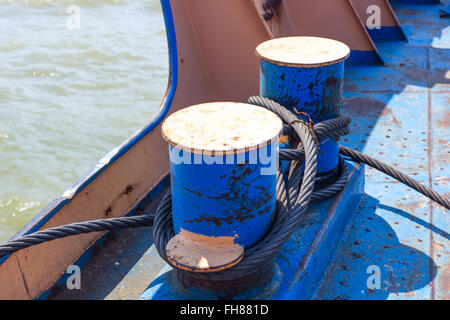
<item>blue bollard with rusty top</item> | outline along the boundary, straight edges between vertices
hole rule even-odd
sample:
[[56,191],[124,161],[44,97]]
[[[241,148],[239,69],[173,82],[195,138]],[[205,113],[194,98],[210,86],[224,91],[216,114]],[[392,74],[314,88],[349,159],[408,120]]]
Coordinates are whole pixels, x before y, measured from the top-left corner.
[[162,125],[162,135],[169,144],[173,222],[176,236],[169,241],[166,249],[168,258],[173,265],[180,269],[197,272],[210,272],[219,271],[234,266],[242,259],[244,250],[258,242],[270,228],[274,215],[276,199],[276,173],[278,166],[278,139],[282,129],[282,121],[274,114],[260,107],[242,103],[221,102],[201,104],[183,109],[169,116]]
[[[306,121],[318,122],[340,116],[342,109],[342,103],[344,68],[344,63],[350,53],[350,48],[342,42],[325,38],[309,37],[287,37],[269,40],[259,45],[256,49],[256,54],[260,59],[260,95],[278,102]],[[339,148],[338,140],[330,139],[323,139],[319,144],[320,150],[317,161],[318,165],[318,176],[333,176],[339,162],[338,158]]]

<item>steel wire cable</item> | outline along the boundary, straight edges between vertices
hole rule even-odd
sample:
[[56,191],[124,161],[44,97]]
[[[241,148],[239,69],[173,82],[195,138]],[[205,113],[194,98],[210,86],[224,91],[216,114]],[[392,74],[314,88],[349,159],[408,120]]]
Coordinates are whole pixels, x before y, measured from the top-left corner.
[[126,217],[102,219],[95,220],[76,223],[50,228],[25,235],[10,241],[5,244],[0,246],[0,258],[22,249],[45,242],[62,238],[69,236],[94,232],[108,231],[129,228],[137,228],[149,226],[152,226],[154,221],[154,215],[142,215],[140,216]]
[[442,206],[448,210],[450,210],[450,200],[429,187],[426,186],[396,169],[386,164],[381,161],[344,146],[340,146],[340,153],[345,156],[349,157],[353,161],[359,163],[363,163],[372,167],[384,173],[408,186],[429,198]]

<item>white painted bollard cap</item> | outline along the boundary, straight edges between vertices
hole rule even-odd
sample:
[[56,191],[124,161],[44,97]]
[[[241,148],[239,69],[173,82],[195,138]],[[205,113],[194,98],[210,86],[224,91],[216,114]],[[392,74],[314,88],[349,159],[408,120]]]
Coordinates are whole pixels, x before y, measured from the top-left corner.
[[178,148],[192,153],[209,154],[214,154],[218,152],[229,153],[242,153],[257,149],[270,143],[277,141],[282,130],[283,125],[281,119],[273,113],[261,107],[243,103],[227,102],[216,102],[196,105],[178,111],[168,117],[162,125],[162,136],[170,144]]
[[298,36],[296,37],[286,37],[278,38],[266,41],[257,46],[256,51],[257,57],[272,64],[297,67],[317,67],[335,64],[345,60],[350,56],[350,48],[345,44],[336,40],[326,38],[314,37]]

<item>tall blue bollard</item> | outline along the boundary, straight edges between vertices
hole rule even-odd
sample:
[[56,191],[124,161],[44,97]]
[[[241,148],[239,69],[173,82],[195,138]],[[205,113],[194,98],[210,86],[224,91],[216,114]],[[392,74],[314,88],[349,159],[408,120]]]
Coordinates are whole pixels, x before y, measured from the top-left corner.
[[210,272],[219,271],[234,266],[242,259],[244,250],[258,242],[269,229],[274,217],[276,198],[276,173],[278,166],[278,140],[282,127],[282,122],[276,115],[260,107],[241,103],[218,103],[201,104],[183,109],[169,116],[164,122],[162,128],[163,137],[169,144],[173,223],[176,236],[169,241],[166,249],[168,257],[172,265],[180,269],[197,272]]
[[[343,43],[335,40],[313,37],[286,37],[267,41],[259,45],[256,49],[256,54],[260,59],[260,95],[278,102],[290,110],[300,118],[315,123],[339,116],[342,111],[342,103],[344,68],[344,63],[350,53],[349,47]],[[318,176],[333,176],[339,163],[338,155],[339,151],[339,142],[332,138],[319,141],[320,150],[317,161],[318,167]]]

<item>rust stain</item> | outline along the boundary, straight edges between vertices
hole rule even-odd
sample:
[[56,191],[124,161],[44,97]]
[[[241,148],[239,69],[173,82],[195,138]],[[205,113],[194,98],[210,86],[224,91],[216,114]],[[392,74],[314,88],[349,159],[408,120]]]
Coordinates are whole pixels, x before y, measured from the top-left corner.
[[441,278],[439,282],[441,286],[440,291],[444,294],[438,298],[441,300],[450,300],[450,264],[446,264],[443,268],[442,272],[440,272],[440,278]]
[[397,204],[398,207],[408,212],[413,213],[418,209],[423,208],[427,205],[427,202],[421,201],[415,201],[408,204],[400,203]]
[[[414,62],[410,62],[410,66],[405,64],[397,66],[390,66],[398,75],[398,80],[397,84],[399,88],[403,88],[406,83],[416,82],[422,84],[426,84],[424,80],[424,74],[427,70],[418,66],[414,65]],[[388,79],[382,79],[385,81]],[[404,61],[407,62],[409,61]]]
[[285,135],[281,135],[283,136],[280,136],[279,141],[280,144],[287,144],[289,141],[289,136]]
[[103,215],[107,217],[110,216],[112,212],[112,208],[125,196],[127,196],[131,194],[131,192],[140,184],[137,184],[133,185],[127,185],[122,193],[118,194],[118,196],[113,199],[113,200],[105,211]]
[[16,258],[17,265],[20,272],[23,283],[27,294],[29,299],[31,300],[32,298],[30,291],[28,287],[26,279],[21,266],[19,261],[20,260]]
[[449,142],[447,141],[449,140],[439,139],[437,140],[439,144],[441,144],[445,145]]
[[386,107],[381,114],[383,116],[391,116],[392,120],[393,123],[400,127],[401,127],[401,122],[397,120],[393,114],[392,110],[390,108]]
[[127,185],[127,186],[124,192],[125,195],[129,195],[134,189],[135,188],[131,185]]
[[438,127],[446,129],[449,128],[450,124],[450,111],[446,111],[442,118],[438,119],[437,121],[437,125]]
[[262,215],[269,212],[273,195],[268,191],[266,187],[260,186],[252,187],[261,191],[256,196],[252,197],[241,191],[246,190],[250,190],[250,185],[254,183],[254,179],[250,181],[247,179],[253,172],[250,165],[240,164],[233,170],[233,174],[228,177],[227,189],[217,195],[211,195],[200,192],[184,187],[185,190],[194,194],[200,197],[204,197],[218,201],[224,201],[229,204],[229,208],[227,216],[217,216],[206,213],[202,213],[192,220],[184,220],[185,223],[199,223],[203,222],[212,223],[218,226],[240,222],[240,223],[252,218],[256,218],[256,214]]
[[414,18],[414,24],[418,26],[420,29],[420,26],[430,25],[433,26],[435,25],[435,23],[434,21],[430,21],[430,19],[426,19]]
[[336,115],[340,113],[340,109],[342,106],[342,94],[343,82],[341,78],[329,77],[325,80],[325,84],[322,95],[322,108],[320,108],[320,112],[319,119],[320,119],[324,116],[329,116],[331,113]]
[[401,8],[403,9],[399,9],[399,15],[410,16],[416,16],[422,14],[423,11],[421,10],[412,10],[408,8]]
[[105,216],[109,216],[110,215],[112,211],[112,207],[110,205],[105,211]]
[[444,244],[440,243],[435,240],[434,241],[433,245],[435,252],[436,250],[436,252],[441,250],[445,247]]
[[356,83],[349,81],[351,80],[344,79],[344,89],[347,90],[354,90],[358,89],[358,85],[357,87]]
[[265,21],[267,21],[271,20],[274,16],[278,16],[279,14],[279,8],[281,4],[281,0],[267,0],[262,6],[262,7],[265,12],[262,16],[263,17]]
[[368,97],[361,97],[357,97],[349,98],[344,99],[343,104],[345,109],[351,110],[359,114],[377,114],[386,107],[386,104],[381,101],[377,99],[373,99]]
[[242,260],[244,251],[243,247],[233,241],[236,239],[233,237],[222,236],[218,237],[201,235],[184,229],[181,229],[179,234],[172,238],[167,245],[167,256],[170,262],[176,266],[184,270],[198,272],[211,272],[224,270],[233,266]]
[[203,197],[203,193],[193,190],[190,189],[186,187],[184,187],[185,190],[196,195],[200,197]]

